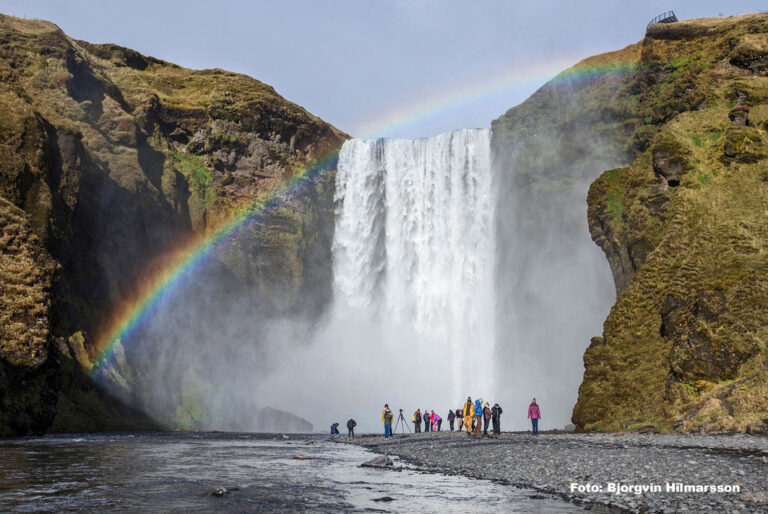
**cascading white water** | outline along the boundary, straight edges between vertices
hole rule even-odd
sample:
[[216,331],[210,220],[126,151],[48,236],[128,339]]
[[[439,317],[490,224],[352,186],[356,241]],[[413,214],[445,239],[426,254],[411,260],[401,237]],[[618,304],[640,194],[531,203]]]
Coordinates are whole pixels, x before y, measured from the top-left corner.
[[[490,129],[458,130],[427,139],[354,139],[346,142],[340,152],[336,185],[337,205],[335,235],[333,247],[334,299],[333,319],[353,316],[366,319],[371,330],[379,333],[379,345],[405,360],[418,356],[430,372],[424,373],[424,381],[444,377],[452,390],[441,401],[453,400],[458,406],[465,394],[493,395],[494,321],[494,200],[490,152]],[[404,337],[401,332],[388,331],[388,325],[412,327],[416,337]]]
[[312,421],[316,427],[355,418],[361,431],[380,431],[378,415],[386,402],[394,409],[403,409],[408,423],[415,408],[434,410],[445,418],[449,409],[459,408],[467,395],[498,399],[495,378],[495,327],[496,199],[490,154],[491,130],[459,130],[431,138],[412,140],[348,140],[341,149],[336,178],[336,212],[333,247],[333,304],[302,347],[297,348],[294,335],[275,325],[266,370],[254,392],[261,405],[278,405]]

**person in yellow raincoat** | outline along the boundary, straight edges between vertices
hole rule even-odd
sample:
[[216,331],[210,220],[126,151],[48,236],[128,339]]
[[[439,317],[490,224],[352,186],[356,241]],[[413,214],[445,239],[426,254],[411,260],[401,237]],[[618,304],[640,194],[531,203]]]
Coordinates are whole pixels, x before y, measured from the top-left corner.
[[468,434],[471,434],[473,417],[475,416],[474,407],[470,397],[468,397],[463,410],[463,416],[464,424],[466,428]]
[[382,421],[384,428],[385,439],[389,439],[392,431],[391,427],[393,416],[392,412],[386,403],[382,412]]

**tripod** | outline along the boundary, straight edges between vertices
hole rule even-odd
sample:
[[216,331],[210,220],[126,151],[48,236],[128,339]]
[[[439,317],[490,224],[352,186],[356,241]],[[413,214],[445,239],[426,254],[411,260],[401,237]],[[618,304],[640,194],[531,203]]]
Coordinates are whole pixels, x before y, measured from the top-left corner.
[[410,434],[411,430],[410,427],[404,417],[402,409],[400,409],[399,414],[393,434],[397,432],[398,426],[400,426],[401,434],[405,434],[405,428],[407,428]]

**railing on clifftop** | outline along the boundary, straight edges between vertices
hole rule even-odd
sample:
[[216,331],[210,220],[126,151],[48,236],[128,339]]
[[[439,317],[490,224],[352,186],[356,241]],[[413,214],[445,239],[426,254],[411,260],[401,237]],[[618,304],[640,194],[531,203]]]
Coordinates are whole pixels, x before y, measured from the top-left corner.
[[671,23],[679,21],[674,12],[670,10],[661,14],[657,16],[648,23],[646,29],[646,33],[650,28],[651,26],[657,23]]

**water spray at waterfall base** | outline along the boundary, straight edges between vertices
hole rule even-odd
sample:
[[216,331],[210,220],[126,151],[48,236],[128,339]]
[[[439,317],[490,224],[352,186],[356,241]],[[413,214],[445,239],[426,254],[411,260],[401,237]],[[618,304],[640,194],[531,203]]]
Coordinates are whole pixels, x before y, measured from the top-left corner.
[[[526,170],[497,165],[491,129],[466,129],[421,139],[349,139],[338,154],[331,257],[333,274],[324,311],[316,318],[292,314],[262,317],[258,297],[249,294],[226,304],[209,292],[221,287],[217,279],[205,276],[242,232],[258,230],[264,213],[281,208],[283,201],[336,162],[336,152],[307,167],[263,205],[237,213],[236,217],[174,253],[111,318],[96,340],[99,353],[92,375],[114,391],[131,390],[124,399],[164,421],[174,419],[174,410],[189,397],[210,413],[197,428],[258,430],[259,407],[279,407],[311,420],[318,428],[355,414],[364,430],[379,430],[375,414],[385,401],[406,408],[455,409],[468,394],[498,400],[508,412],[523,412],[533,394],[541,398],[555,427],[568,423],[582,371],[581,356],[613,300],[608,271],[601,253],[589,239],[584,200],[589,179],[579,180],[556,193],[537,194],[536,186],[519,186],[518,177],[530,178]],[[631,71],[633,63],[611,62],[564,71],[552,82],[565,90],[601,75]],[[130,387],[124,387],[117,367],[126,357],[135,373]],[[524,422],[507,415],[505,427],[523,428]],[[601,170],[616,163],[604,162],[594,167]]]
[[[216,291],[220,286],[218,275],[205,276],[215,259],[194,274],[195,280],[176,280],[181,273],[192,276],[185,265],[149,298],[120,329],[133,343],[124,350],[117,335],[94,374],[120,393],[122,380],[132,380],[132,395],[124,398],[162,420],[206,429],[279,430],[263,421],[262,407],[286,410],[321,427],[355,416],[362,431],[379,431],[377,414],[384,402],[411,411],[422,407],[442,413],[458,407],[467,395],[498,401],[506,410],[505,428],[524,428],[525,418],[515,419],[509,413],[524,413],[531,396],[542,398],[550,423],[567,424],[581,372],[579,357],[609,295],[598,290],[601,255],[588,238],[584,220],[567,214],[582,209],[585,184],[577,183],[564,193],[533,199],[495,166],[489,129],[466,129],[422,139],[352,139],[344,143],[338,157],[332,254],[332,300],[316,320],[293,316],[266,317],[254,313],[253,297],[231,298],[226,303]],[[118,368],[126,353],[136,373],[128,377]],[[226,229],[234,241],[242,228]]]
[[[340,153],[336,185],[337,211],[333,249],[334,301],[311,343],[303,352],[294,352],[280,359],[283,370],[269,375],[262,387],[314,419],[335,415],[340,418],[352,411],[375,412],[383,402],[414,409],[422,403],[441,412],[455,408],[467,393],[494,394],[494,203],[490,153],[490,130],[460,130],[419,140],[356,139],[346,142]],[[365,429],[375,429],[375,424],[362,422]]]

